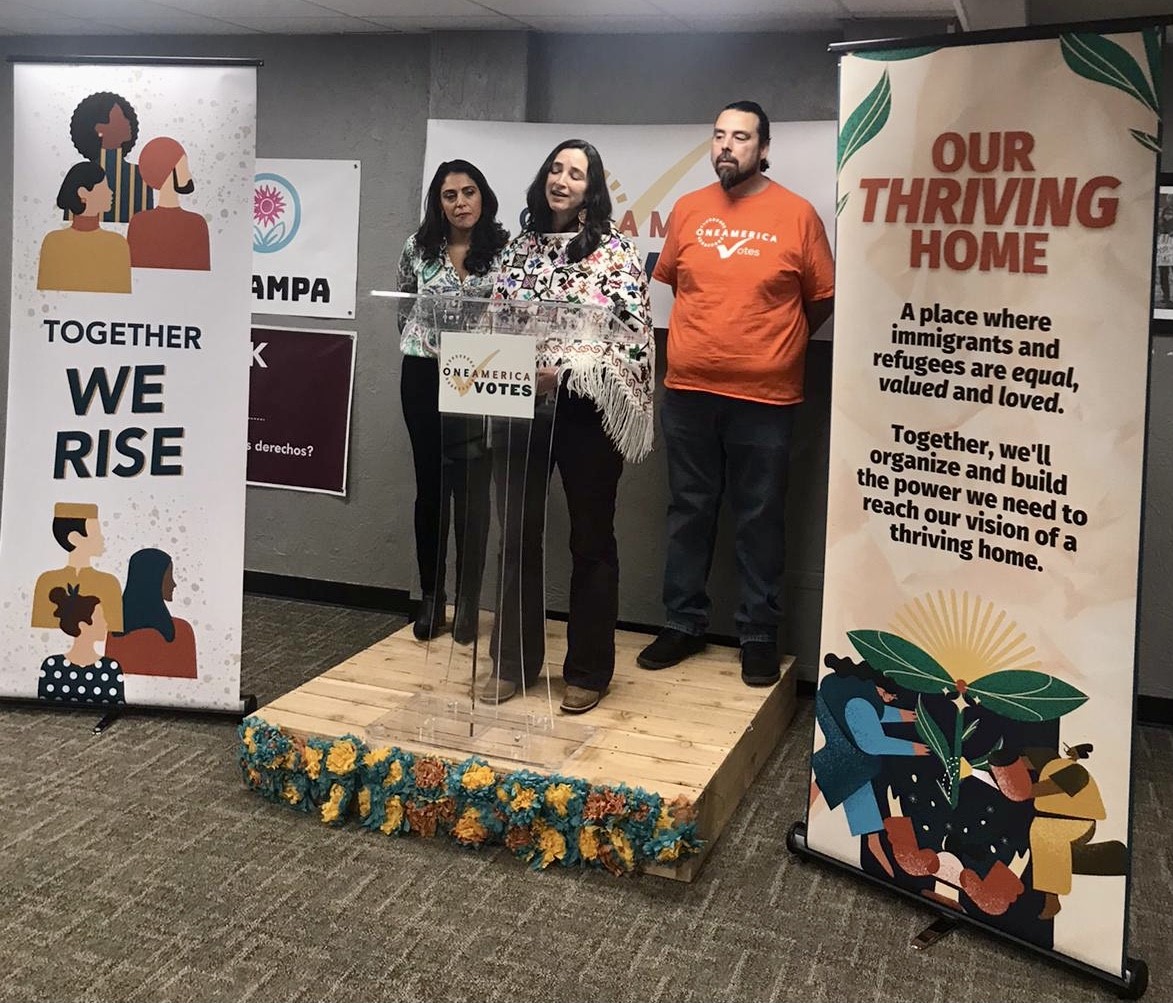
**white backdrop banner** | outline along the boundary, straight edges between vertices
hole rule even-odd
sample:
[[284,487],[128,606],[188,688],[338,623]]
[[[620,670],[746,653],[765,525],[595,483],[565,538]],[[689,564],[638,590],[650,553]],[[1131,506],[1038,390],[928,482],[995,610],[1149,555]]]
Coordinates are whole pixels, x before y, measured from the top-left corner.
[[[659,254],[672,206],[681,195],[716,181],[709,157],[712,124],[683,125],[579,125],[429,120],[422,189],[424,193],[439,163],[456,158],[468,160],[482,170],[500,202],[499,219],[513,236],[519,232],[526,191],[536,172],[556,143],[573,137],[587,140],[598,148],[606,168],[617,228],[635,239],[646,260]],[[770,177],[810,201],[819,213],[830,237],[834,238],[836,122],[830,121],[808,122],[771,122]],[[657,327],[667,327],[672,298],[671,289],[655,281],[651,285],[654,322]]]
[[253,309],[254,313],[352,319],[355,311],[361,169],[358,161],[291,159],[257,159],[252,202],[253,254]]
[[75,704],[118,703],[232,709],[240,707],[240,650],[250,306],[247,284],[256,109],[256,68],[224,65],[79,65],[19,64],[14,67],[13,239],[9,385],[0,552],[0,622],[7,650],[0,672],[0,694]]
[[1084,33],[1018,41],[853,53],[841,60],[837,282],[822,650],[808,846],[1005,933],[1120,977],[1124,971],[1141,495],[1145,441],[1161,30],[1111,35]]

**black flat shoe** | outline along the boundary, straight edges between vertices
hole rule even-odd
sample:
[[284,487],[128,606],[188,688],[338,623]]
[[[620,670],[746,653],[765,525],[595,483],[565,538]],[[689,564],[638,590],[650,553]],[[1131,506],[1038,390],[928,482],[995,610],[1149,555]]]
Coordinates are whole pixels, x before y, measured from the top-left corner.
[[437,596],[424,594],[417,608],[413,629],[414,637],[418,640],[425,641],[435,638],[446,625],[446,611],[445,598],[443,594]]

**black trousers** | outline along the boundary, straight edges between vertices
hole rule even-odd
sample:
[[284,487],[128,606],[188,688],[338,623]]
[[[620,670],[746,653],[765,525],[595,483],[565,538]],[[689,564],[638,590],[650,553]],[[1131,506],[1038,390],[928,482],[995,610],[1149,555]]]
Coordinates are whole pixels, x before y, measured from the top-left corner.
[[402,408],[411,443],[416,483],[414,526],[421,591],[427,596],[445,594],[448,535],[455,515],[456,571],[456,599],[479,603],[490,515],[491,462],[484,418],[440,414],[438,407],[438,365],[435,359],[404,355],[402,362],[401,391]]
[[543,543],[548,483],[555,465],[564,485],[570,521],[571,580],[570,584],[567,655],[562,669],[566,683],[600,691],[606,688],[614,673],[619,568],[614,522],[617,487],[624,460],[603,429],[602,417],[592,400],[570,395],[563,387],[557,398],[556,415],[540,407],[533,421],[502,419],[493,421],[494,484],[501,530],[500,577],[497,611],[490,650],[500,677],[531,686],[540,675],[545,656],[545,584]]

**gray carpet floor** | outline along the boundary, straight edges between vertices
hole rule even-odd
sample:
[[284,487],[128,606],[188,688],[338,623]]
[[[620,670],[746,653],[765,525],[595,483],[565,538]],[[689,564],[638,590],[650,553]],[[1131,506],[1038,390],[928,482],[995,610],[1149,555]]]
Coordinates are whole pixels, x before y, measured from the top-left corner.
[[[234,759],[234,724],[211,717],[127,715],[103,736],[92,736],[93,715],[0,708],[0,999],[15,1001],[697,1000],[1074,1001],[1113,999],[1104,985],[977,932],[959,929],[927,953],[911,951],[908,940],[932,919],[928,911],[830,868],[793,859],[785,849],[786,828],[804,812],[812,712],[807,700],[693,885],[558,868],[536,874],[501,850],[466,851],[447,840],[387,839],[350,827],[337,831],[244,791]],[[243,683],[263,704],[396,629],[403,621],[381,614],[254,597],[246,599]],[[1170,946],[1173,941],[1173,731],[1138,729],[1131,954],[1148,959],[1153,974],[1148,1000],[1173,1000]]]

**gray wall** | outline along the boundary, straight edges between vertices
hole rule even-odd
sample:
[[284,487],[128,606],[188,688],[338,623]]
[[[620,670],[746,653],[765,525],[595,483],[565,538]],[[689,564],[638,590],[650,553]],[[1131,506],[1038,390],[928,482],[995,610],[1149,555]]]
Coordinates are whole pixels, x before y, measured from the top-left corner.
[[[255,56],[266,60],[259,74],[258,156],[267,157],[355,157],[363,162],[357,316],[359,339],[348,498],[249,488],[246,566],[255,571],[375,586],[416,588],[410,515],[414,486],[398,394],[399,359],[390,311],[365,294],[392,285],[398,250],[417,222],[426,120],[429,116],[590,123],[685,123],[707,120],[726,100],[749,95],[762,102],[777,120],[827,119],[836,114],[836,66],[825,35],[599,36],[447,33],[409,36],[0,39],[0,54],[89,53]],[[822,580],[831,346],[815,342],[809,355],[807,397],[797,433],[789,501],[788,644],[809,677],[817,662]],[[1172,485],[1173,343],[1158,340],[1154,358],[1140,649],[1142,692],[1173,697],[1173,675],[1164,656],[1173,646],[1173,596],[1167,583],[1173,531],[1169,505]],[[620,487],[621,618],[658,624],[666,492],[663,454],[658,449],[644,465],[628,467]],[[568,574],[565,505],[555,486],[550,517],[551,606],[565,609]],[[728,526],[724,526],[712,582],[716,632],[731,633],[736,598]],[[5,73],[0,102],[0,150],[11,143],[11,76]],[[852,37],[891,37],[906,25],[853,25]],[[0,275],[10,273],[10,232],[0,230]],[[0,186],[11,191],[11,161],[0,155]],[[1167,55],[1166,107],[1173,107],[1173,56]],[[1173,130],[1166,130],[1165,163],[1173,170]],[[8,282],[0,279],[0,317],[8,311]],[[0,398],[5,393],[7,353],[0,350]]]

